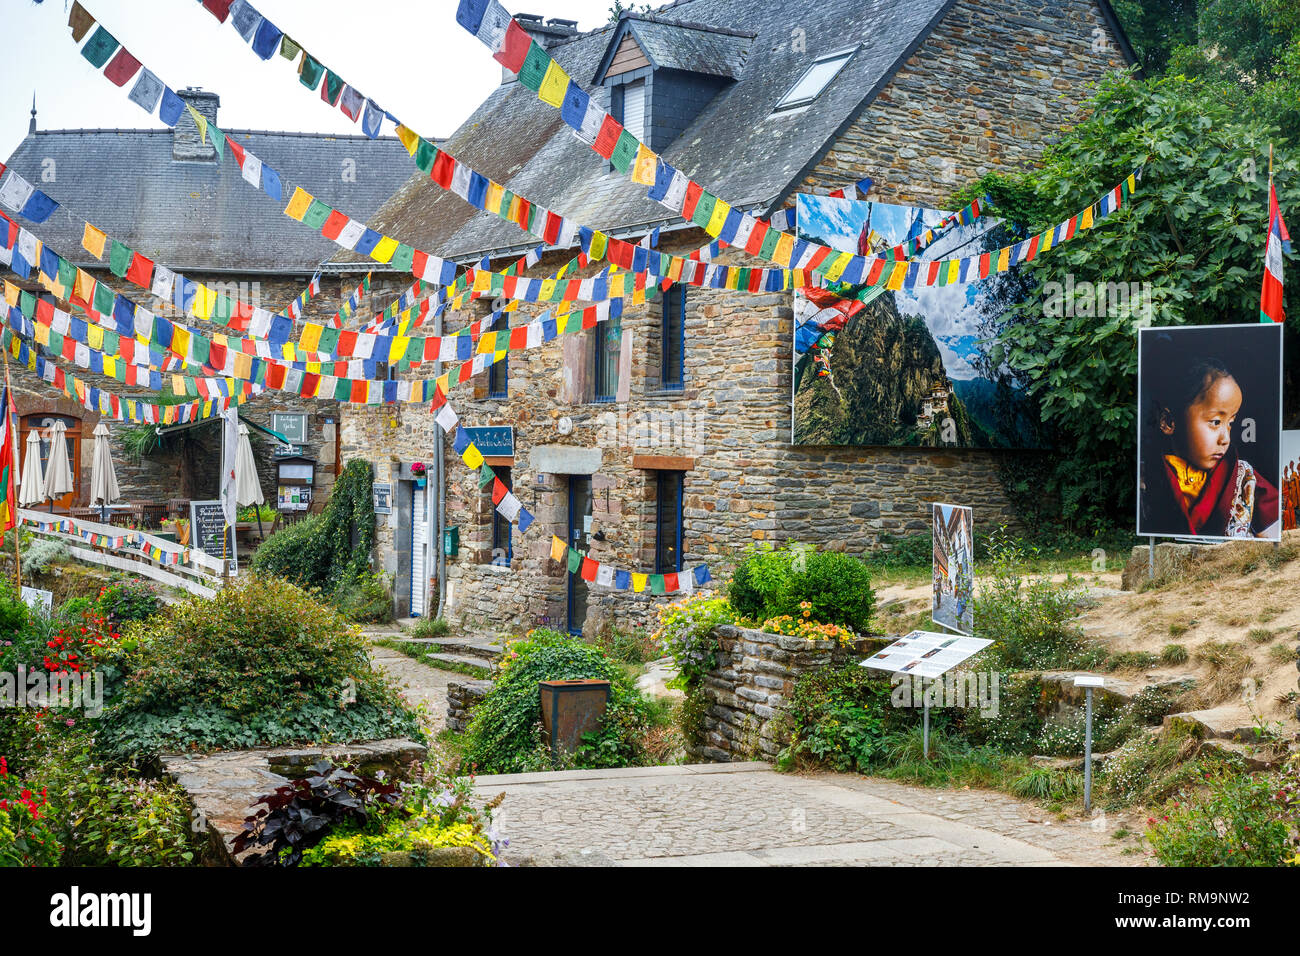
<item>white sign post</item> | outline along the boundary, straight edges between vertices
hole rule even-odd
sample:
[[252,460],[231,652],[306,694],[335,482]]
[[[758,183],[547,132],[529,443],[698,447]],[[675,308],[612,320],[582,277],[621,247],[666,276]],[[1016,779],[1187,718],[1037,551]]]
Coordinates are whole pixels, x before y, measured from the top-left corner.
[[993,643],[991,640],[918,630],[912,632],[860,663],[864,667],[913,676],[923,678],[923,754],[928,760],[929,724],[929,694],[924,691],[924,678],[936,679]]
[[1092,735],[1093,687],[1104,687],[1104,678],[1099,675],[1077,675],[1074,682],[1076,687],[1084,687],[1086,700],[1085,711],[1085,751],[1084,780],[1085,792],[1084,796],[1086,813],[1090,810],[1092,763],[1091,753],[1092,749]]

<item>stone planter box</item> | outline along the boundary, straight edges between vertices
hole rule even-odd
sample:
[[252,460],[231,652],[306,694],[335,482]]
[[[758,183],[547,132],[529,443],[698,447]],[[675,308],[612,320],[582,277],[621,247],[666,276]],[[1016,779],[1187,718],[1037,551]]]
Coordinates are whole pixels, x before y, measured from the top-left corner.
[[877,650],[881,641],[870,638],[859,639],[849,646],[780,635],[723,624],[714,631],[719,644],[718,666],[703,678],[703,691],[708,701],[703,722],[703,738],[693,750],[695,758],[716,762],[770,760],[786,745],[788,730],[779,719],[799,677],[808,672],[862,658]]

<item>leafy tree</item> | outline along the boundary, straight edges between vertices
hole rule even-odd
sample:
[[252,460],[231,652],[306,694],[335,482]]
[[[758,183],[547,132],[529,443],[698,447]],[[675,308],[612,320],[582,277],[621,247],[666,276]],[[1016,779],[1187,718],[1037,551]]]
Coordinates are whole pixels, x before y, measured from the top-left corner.
[[1197,0],[1114,0],[1112,5],[1137,56],[1144,69],[1153,75],[1164,72],[1176,47],[1195,45],[1197,26]]
[[[1004,476],[1018,501],[1037,504],[1079,530],[1098,530],[1114,521],[1127,523],[1132,512],[1134,486],[1136,327],[1147,319],[1157,325],[1251,322],[1257,318],[1267,206],[1266,162],[1270,139],[1279,144],[1275,174],[1282,208],[1300,209],[1300,166],[1274,124],[1244,110],[1217,85],[1175,77],[1144,81],[1123,74],[1104,80],[1092,98],[1090,115],[1045,152],[1040,168],[1018,176],[984,178],[952,198],[955,205],[987,192],[993,194],[999,213],[1037,232],[1080,211],[1081,200],[1095,198],[1141,165],[1145,173],[1130,203],[1100,225],[1021,268],[1040,291],[1015,305],[990,354],[993,362],[1004,360],[1025,382],[1054,436],[1058,453],[1033,468],[1019,462]],[[1061,308],[1048,308],[1048,282],[1091,292],[1095,283],[1150,289],[1151,315],[1129,308],[1099,310],[1089,296],[1062,297]],[[1287,366],[1288,382],[1298,378],[1295,360]]]

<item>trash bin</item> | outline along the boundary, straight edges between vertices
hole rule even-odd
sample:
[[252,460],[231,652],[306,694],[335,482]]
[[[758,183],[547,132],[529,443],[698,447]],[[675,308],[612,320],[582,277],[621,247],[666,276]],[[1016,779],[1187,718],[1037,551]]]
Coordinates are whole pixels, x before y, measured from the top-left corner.
[[576,750],[583,734],[599,730],[611,695],[611,684],[608,680],[579,679],[570,680],[540,681],[539,685],[544,739],[555,755]]

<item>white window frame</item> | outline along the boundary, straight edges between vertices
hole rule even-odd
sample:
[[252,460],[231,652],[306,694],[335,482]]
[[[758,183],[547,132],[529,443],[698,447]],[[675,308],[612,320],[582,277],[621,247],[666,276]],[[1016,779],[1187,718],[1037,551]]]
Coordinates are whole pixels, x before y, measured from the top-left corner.
[[[817,58],[800,76],[774,107],[773,112],[782,112],[805,106],[813,102],[831,85],[859,48],[858,46],[853,46]],[[839,64],[820,86],[808,94],[793,98],[795,92],[818,67],[839,59]]]

